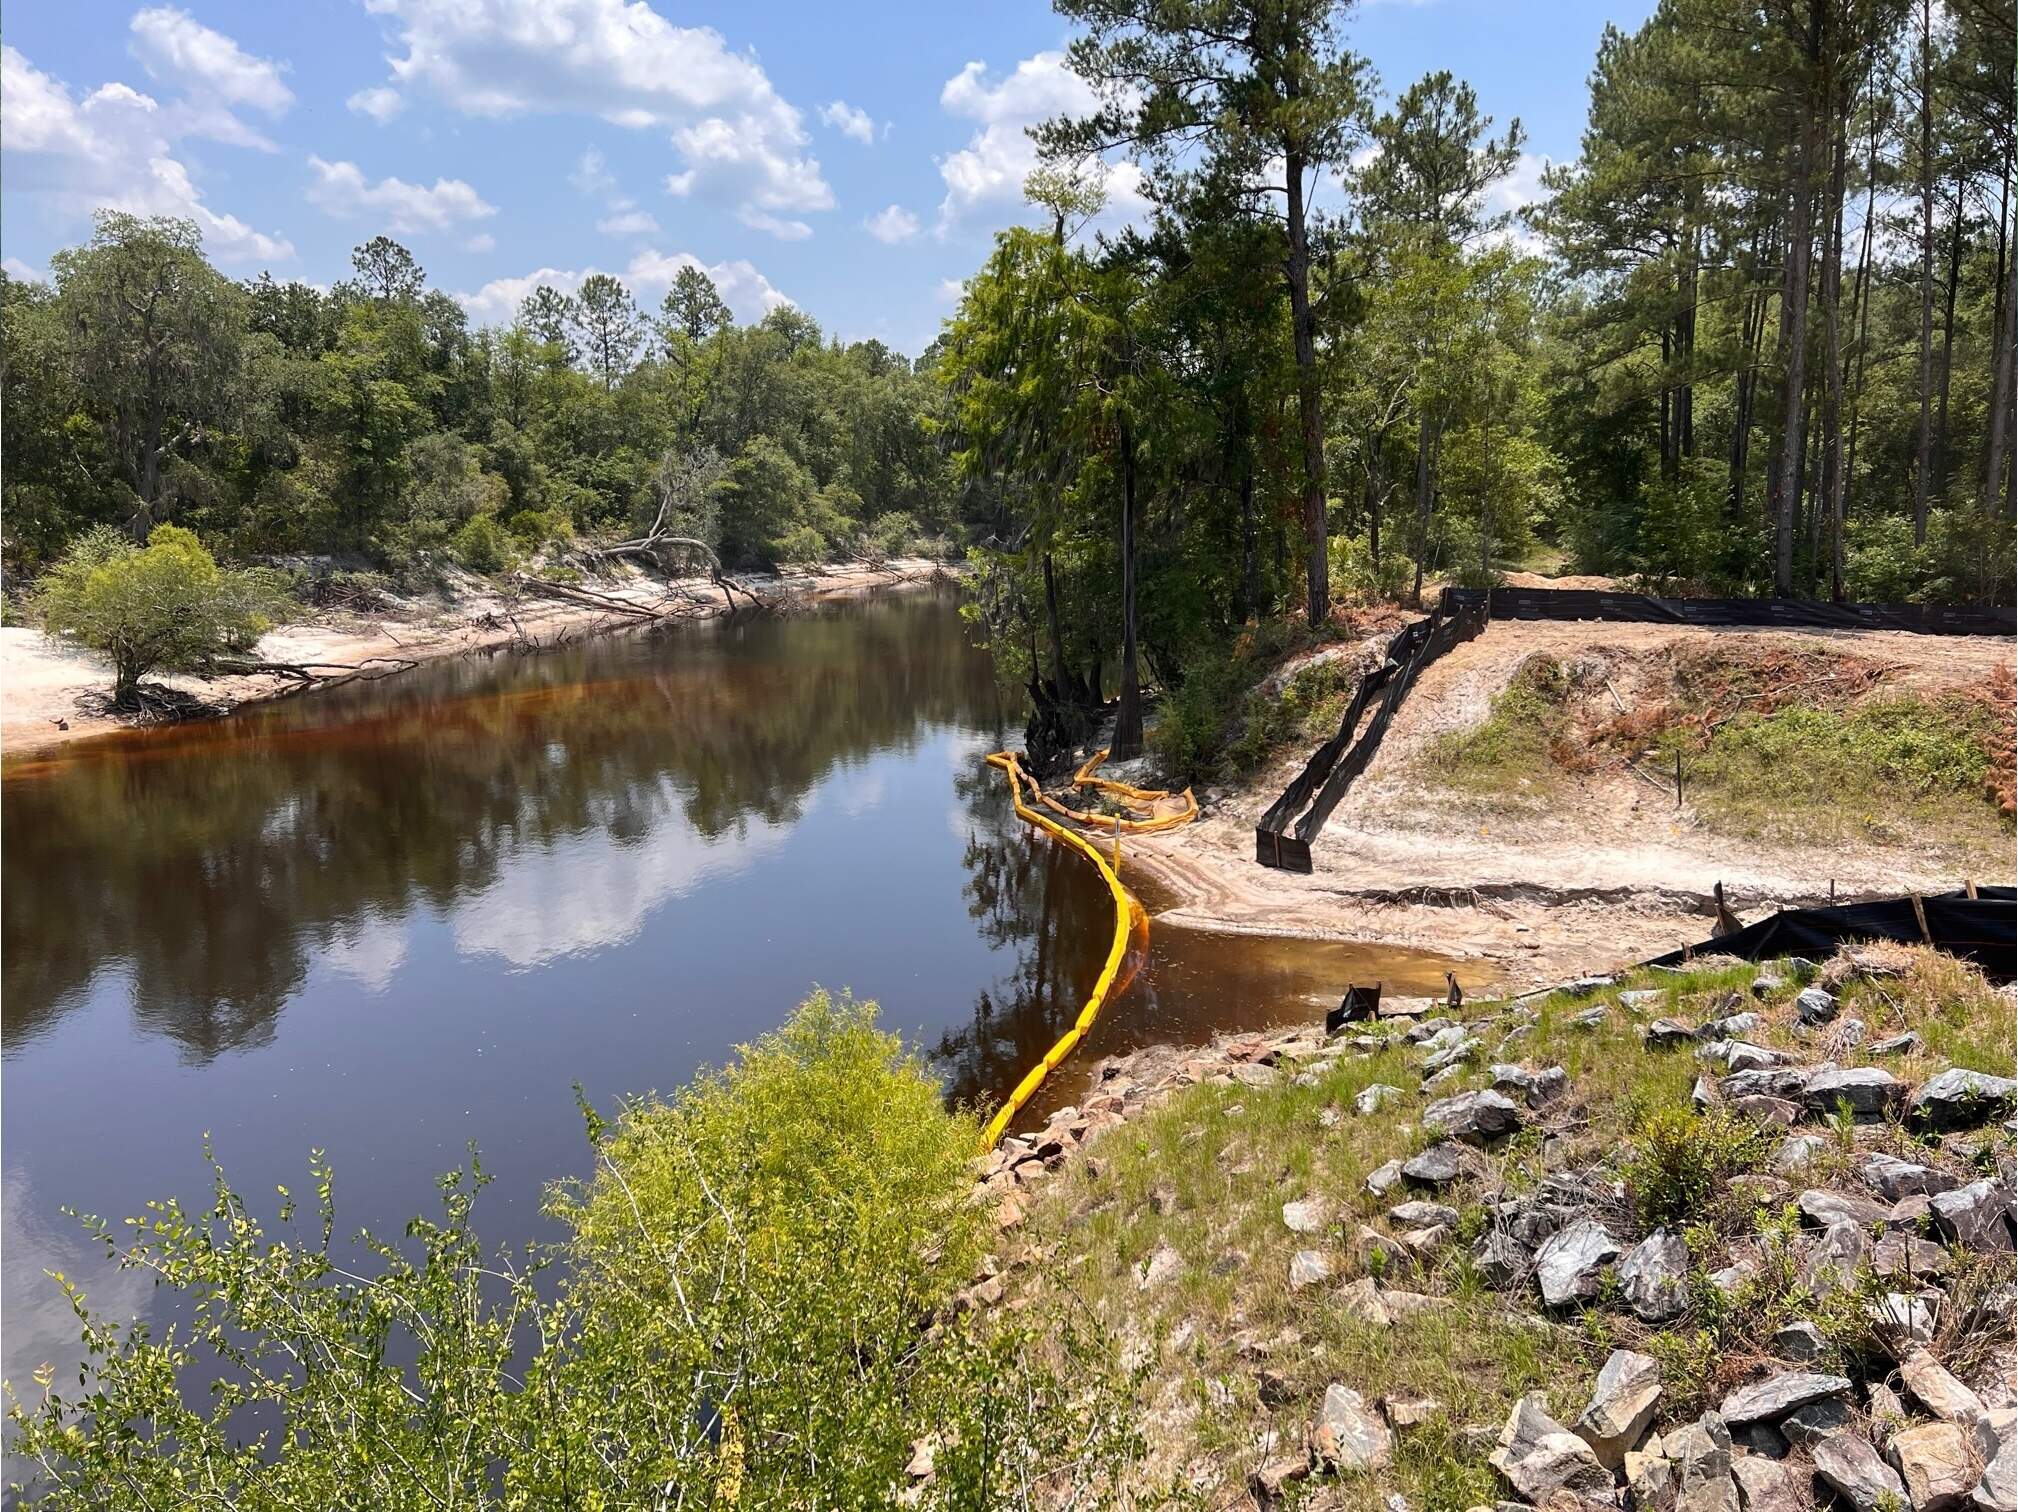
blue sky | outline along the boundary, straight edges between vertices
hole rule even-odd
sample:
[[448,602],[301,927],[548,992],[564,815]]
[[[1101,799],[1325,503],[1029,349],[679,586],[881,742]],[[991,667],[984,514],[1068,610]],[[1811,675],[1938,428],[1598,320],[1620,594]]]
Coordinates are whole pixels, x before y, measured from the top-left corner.
[[[685,4],[672,0],[210,0],[158,5],[81,0],[14,0],[7,6],[0,102],[0,250],[12,272],[40,273],[53,250],[84,238],[95,205],[194,216],[225,271],[328,283],[346,273],[349,248],[381,230],[400,238],[481,323],[501,322],[536,281],[566,288],[592,270],[622,275],[649,307],[685,262],[708,266],[743,320],[787,298],[845,340],[875,336],[912,353],[928,342],[996,228],[1023,214],[1017,189],[1031,157],[1023,126],[1084,98],[1058,56],[1070,31],[1039,1]],[[1542,160],[1573,155],[1584,116],[1584,83],[1604,21],[1637,26],[1652,0],[1493,3],[1489,0],[1384,0],[1356,11],[1350,43],[1372,60],[1388,96],[1431,68],[1446,67],[1475,85],[1484,109],[1527,126],[1529,158],[1500,195],[1506,206],[1532,195]],[[1128,178],[1115,176],[1115,214],[1128,210]]]

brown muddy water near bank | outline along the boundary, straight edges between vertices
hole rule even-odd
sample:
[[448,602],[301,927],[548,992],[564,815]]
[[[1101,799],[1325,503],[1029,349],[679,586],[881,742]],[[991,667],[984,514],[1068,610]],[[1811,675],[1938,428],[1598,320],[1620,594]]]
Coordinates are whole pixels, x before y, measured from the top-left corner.
[[[886,1022],[933,1056],[954,1099],[992,1100],[1010,1087],[1074,1017],[1111,938],[1107,893],[1083,858],[1025,832],[984,754],[1020,740],[1021,710],[1003,701],[948,592],[909,592],[838,604],[809,615],[612,636],[542,656],[448,661],[391,682],[251,708],[225,720],[79,742],[0,771],[0,1047],[6,1377],[74,1358],[74,1323],[47,1270],[65,1269],[112,1315],[155,1313],[160,1304],[143,1280],[109,1275],[60,1207],[122,1218],[155,1197],[205,1198],[204,1134],[243,1193],[301,1183],[312,1147],[333,1161],[340,1228],[396,1234],[475,1141],[495,1181],[478,1206],[479,1229],[500,1244],[550,1234],[538,1210],[543,1183],[584,1169],[587,1152],[572,1084],[604,1107],[623,1093],[670,1088],[772,1026],[816,983],[881,1001]],[[1442,959],[1152,926],[1146,962],[1082,1051],[1082,1063],[1153,1040],[1201,1041],[1223,1030],[1308,1020],[1355,979],[1421,993],[1442,983]],[[1072,1093],[1066,1076],[1030,1117]]]

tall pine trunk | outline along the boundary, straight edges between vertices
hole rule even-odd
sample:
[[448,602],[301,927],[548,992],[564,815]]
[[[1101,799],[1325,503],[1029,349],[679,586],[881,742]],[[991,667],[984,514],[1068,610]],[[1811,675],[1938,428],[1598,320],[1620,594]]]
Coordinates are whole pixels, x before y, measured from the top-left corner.
[[1123,484],[1120,527],[1123,639],[1118,708],[1111,753],[1119,760],[1139,756],[1144,741],[1138,666],[1136,556],[1136,461],[1133,433],[1125,412],[1119,423],[1119,445]]
[[1792,597],[1795,520],[1803,459],[1803,422],[1806,381],[1808,298],[1813,236],[1813,169],[1819,146],[1821,60],[1825,15],[1824,0],[1809,0],[1810,21],[1806,43],[1806,74],[1798,105],[1795,170],[1788,208],[1779,341],[1783,362],[1780,449],[1774,485],[1774,594],[1781,597]]
[[1818,516],[1826,520],[1828,594],[1832,601],[1842,601],[1843,540],[1842,491],[1844,382],[1841,362],[1840,309],[1844,201],[1846,196],[1848,96],[1835,105],[1836,119],[1827,207],[1829,226],[1822,295],[1825,318],[1826,362],[1822,443],[1821,488],[1816,503]]
[[1927,530],[1932,408],[1933,210],[1931,0],[1921,0],[1920,188],[1921,192],[1921,243],[1919,383],[1920,405],[1913,500],[1915,544],[1924,545]]
[[1291,309],[1303,466],[1303,509],[1307,554],[1307,616],[1313,629],[1327,622],[1330,609],[1321,397],[1315,354],[1315,320],[1309,293],[1309,257],[1303,183],[1304,161],[1300,152],[1292,151],[1286,157],[1288,253],[1286,269]]

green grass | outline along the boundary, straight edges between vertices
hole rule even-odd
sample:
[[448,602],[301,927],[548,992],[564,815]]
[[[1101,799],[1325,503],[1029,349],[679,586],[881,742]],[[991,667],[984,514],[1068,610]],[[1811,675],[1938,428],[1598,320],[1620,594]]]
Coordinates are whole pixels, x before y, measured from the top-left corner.
[[1668,732],[1663,748],[1682,751],[1686,790],[1699,813],[1715,827],[1769,838],[1906,840],[1933,830],[1961,841],[1999,842],[2008,857],[2009,825],[1985,799],[1984,781],[1991,761],[1984,746],[1990,710],[1964,699],[1893,699],[1840,711],[1794,706],[1766,715],[1742,715],[1717,728],[1705,750],[1680,731]]
[[[1822,1051],[1793,1034],[1794,977],[1764,1005],[1748,996],[1756,967],[1715,963],[1689,973],[1644,973],[1619,985],[1659,988],[1664,1002],[1633,1015],[1608,994],[1540,1001],[1530,1030],[1497,1056],[1498,1033],[1488,1030],[1474,1071],[1426,1095],[1413,1091],[1372,1118],[1352,1114],[1351,1097],[1375,1081],[1412,1090],[1420,1083],[1415,1051],[1398,1046],[1340,1059],[1308,1086],[1192,1085],[1105,1136],[1094,1165],[1078,1160],[1047,1188],[1032,1218],[1033,1239],[1050,1257],[1038,1271],[1040,1296],[1084,1310],[1136,1346],[1147,1363],[1139,1390],[1150,1439],[1145,1491],[1165,1490],[1156,1476],[1209,1457],[1235,1482],[1258,1463],[1257,1433],[1271,1426],[1284,1446],[1299,1443],[1328,1382],[1343,1382],[1374,1402],[1386,1394],[1435,1397],[1446,1409],[1431,1425],[1399,1433],[1395,1466],[1346,1492],[1349,1505],[1371,1505],[1396,1490],[1423,1512],[1462,1512],[1499,1494],[1481,1444],[1459,1432],[1468,1425],[1497,1429],[1520,1394],[1540,1389],[1564,1422],[1583,1409],[1595,1372],[1613,1347],[1643,1348],[1669,1364],[1664,1424],[1710,1406],[1741,1377],[1772,1328],[1797,1316],[1815,1319],[1839,1357],[1869,1344],[1859,1290],[1822,1304],[1799,1291],[1789,1209],[1730,1186],[1732,1176],[1762,1169],[1778,1140],[1725,1118],[1699,1119],[1688,1100],[1700,1063],[1688,1047],[1660,1052],[1642,1046],[1642,1024],[1663,1013],[1693,1023],[1713,1015],[1733,991],[1768,1020],[1751,1038],[1820,1060]],[[1384,1330],[1349,1318],[1333,1292],[1369,1270],[1353,1240],[1362,1224],[1383,1230],[1385,1202],[1362,1190],[1371,1169],[1430,1143],[1418,1120],[1429,1098],[1488,1084],[1487,1063],[1500,1058],[1569,1070],[1571,1092],[1492,1158],[1505,1195],[1532,1190],[1550,1170],[1597,1165],[1645,1210],[1645,1221],[1613,1226],[1628,1245],[1658,1218],[1682,1223],[1696,1261],[1691,1311],[1660,1330],[1613,1309],[1541,1319],[1532,1292],[1508,1300],[1481,1283],[1463,1242],[1442,1249],[1421,1269],[1393,1268],[1378,1282],[1447,1299]],[[1927,1042],[1922,1056],[1867,1059],[1916,1082],[1950,1062],[2009,1073],[2012,1001],[1948,958],[1900,949],[1903,976],[1845,986],[1843,1015],[1863,1017],[1874,1039],[1916,1028]],[[1757,1249],[1763,1275],[1733,1300],[1706,1282],[1738,1240]],[[1483,1231],[1494,1184],[1478,1181],[1437,1197],[1459,1210],[1462,1238]],[[1895,1123],[1856,1130],[1856,1157],[1873,1148],[1929,1159],[1930,1147]],[[1282,1203],[1310,1197],[1331,1203],[1331,1223],[1322,1235],[1293,1235],[1281,1222]],[[1287,1283],[1290,1255],[1307,1247],[1328,1253],[1333,1281],[1293,1293]],[[1167,1244],[1183,1258],[1183,1273],[1162,1287],[1141,1291],[1136,1266]],[[1278,1406],[1262,1403],[1257,1385],[1263,1368],[1283,1375],[1288,1392]],[[1595,1002],[1612,1003],[1606,1023],[1592,1030],[1570,1021]],[[1834,1148],[1816,1171],[1848,1173],[1852,1153]],[[1543,1160],[1544,1122],[1561,1140]],[[1978,1138],[1990,1149],[2009,1141],[1992,1129]]]
[[1506,688],[1493,697],[1487,718],[1477,726],[1439,736],[1429,747],[1424,761],[1430,773],[1447,787],[1478,795],[1539,796],[1554,788],[1562,775],[1552,756],[1552,746],[1566,728],[1569,672],[1562,664],[1547,657],[1532,657],[1522,665]]

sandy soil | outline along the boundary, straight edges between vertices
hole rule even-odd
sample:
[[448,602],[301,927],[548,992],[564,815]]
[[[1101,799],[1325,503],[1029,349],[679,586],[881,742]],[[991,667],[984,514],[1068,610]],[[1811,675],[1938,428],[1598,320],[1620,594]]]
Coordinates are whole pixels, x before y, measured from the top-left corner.
[[[261,661],[357,669],[361,676],[396,675],[407,663],[418,664],[523,640],[546,644],[640,622],[636,616],[528,596],[510,601],[481,579],[459,582],[445,599],[401,601],[393,613],[380,618],[333,612],[276,628],[261,640],[254,655]],[[103,709],[113,676],[97,655],[53,641],[30,627],[0,627],[0,752],[13,756],[125,727],[132,722]],[[927,580],[942,569],[926,559],[904,559],[879,568],[857,565],[740,580],[765,598],[818,599]],[[704,618],[727,612],[719,590],[703,578],[672,583],[636,576],[613,585],[597,584],[597,590],[649,610],[676,607],[681,617]],[[301,685],[282,676],[164,676],[148,680],[202,700],[220,714],[242,704],[296,693]]]
[[1157,917],[1198,927],[1427,947],[1495,964],[1507,986],[1526,986],[1638,960],[1707,936],[1712,917],[1711,887],[1721,879],[1733,906],[1745,917],[1838,898],[1955,888],[1968,864],[1984,882],[2012,880],[2009,853],[1993,869],[1930,849],[1866,845],[1770,846],[1711,832],[1662,785],[1618,771],[1576,780],[1568,790],[1508,813],[1503,803],[1484,808],[1422,785],[1413,760],[1439,733],[1475,724],[1529,654],[1602,658],[1621,669],[1622,696],[1634,695],[1623,673],[1639,657],[1721,637],[1833,647],[1887,666],[1886,689],[1930,691],[1976,681],[2014,657],[2010,639],[1919,636],[1900,632],[1791,633],[1613,624],[1500,622],[1426,669],[1369,769],[1354,786],[1314,846],[1316,873],[1307,877],[1261,867],[1253,860],[1253,823],[1309,756],[1297,750],[1238,793],[1203,796],[1204,817],[1192,827],[1131,842],[1128,863]]

